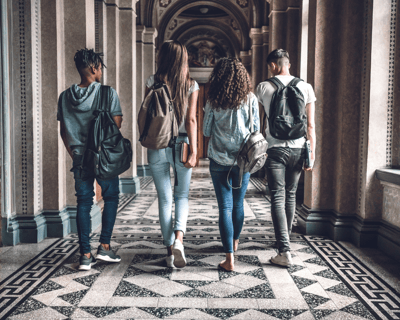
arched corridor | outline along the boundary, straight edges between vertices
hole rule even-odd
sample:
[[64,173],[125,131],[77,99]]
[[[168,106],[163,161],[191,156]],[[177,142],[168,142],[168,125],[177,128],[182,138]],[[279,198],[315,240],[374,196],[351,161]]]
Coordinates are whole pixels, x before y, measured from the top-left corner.
[[[159,318],[206,319],[400,319],[400,123],[400,47],[399,0],[198,0],[1,0],[0,163],[0,318],[30,319],[154,319]],[[285,48],[290,54],[290,73],[311,84],[316,94],[316,161],[313,171],[302,173],[297,193],[296,222],[292,236],[295,265],[287,270],[272,267],[267,260],[275,251],[275,237],[270,214],[270,200],[264,170],[253,175],[245,200],[246,222],[237,255],[238,270],[232,273],[220,272],[215,268],[222,258],[217,204],[208,169],[207,154],[208,139],[203,136],[202,127],[210,73],[221,57],[239,57],[250,75],[253,89],[270,76],[266,60],[268,53],[277,48]],[[59,94],[80,80],[73,59],[77,50],[87,47],[105,54],[102,84],[112,86],[119,95],[123,115],[122,134],[132,142],[133,154],[131,168],[120,176],[120,202],[112,243],[124,260],[118,265],[99,264],[89,272],[77,272],[77,208],[71,159],[64,147],[57,118],[57,107]],[[145,148],[138,142],[137,115],[144,97],[146,79],[155,72],[159,49],[165,40],[180,40],[188,49],[190,75],[200,86],[196,117],[199,163],[191,181],[188,231],[185,238],[189,264],[185,270],[168,269],[160,261],[163,249],[157,215],[157,199]],[[94,202],[90,213],[93,249],[97,244],[104,204],[100,187],[96,184]]]

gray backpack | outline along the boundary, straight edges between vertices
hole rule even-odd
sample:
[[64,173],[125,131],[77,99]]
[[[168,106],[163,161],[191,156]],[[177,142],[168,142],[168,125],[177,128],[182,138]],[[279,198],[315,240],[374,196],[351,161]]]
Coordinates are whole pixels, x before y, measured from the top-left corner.
[[242,187],[242,183],[243,173],[250,172],[250,174],[254,173],[258,171],[263,167],[268,156],[266,152],[268,148],[268,143],[262,134],[258,131],[254,131],[252,108],[249,99],[250,115],[250,132],[243,141],[240,148],[237,156],[235,160],[240,169],[239,173],[240,187],[235,187],[231,186],[229,182],[229,176],[234,164],[231,167],[228,173],[227,180],[229,186],[233,189],[239,189]]
[[142,146],[151,149],[162,149],[173,146],[179,133],[179,129],[176,118],[174,106],[171,100],[169,89],[165,83],[160,82],[153,85],[144,100],[139,111],[137,121],[139,129],[140,138],[139,140]]

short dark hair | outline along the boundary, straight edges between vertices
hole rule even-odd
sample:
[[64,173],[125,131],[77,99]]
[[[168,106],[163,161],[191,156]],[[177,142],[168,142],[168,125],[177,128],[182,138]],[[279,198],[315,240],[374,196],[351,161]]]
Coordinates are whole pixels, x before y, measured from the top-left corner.
[[269,64],[273,62],[277,64],[279,68],[285,65],[290,62],[289,54],[286,50],[282,49],[276,49],[269,53],[269,54],[267,58],[267,64]]
[[75,64],[78,71],[80,72],[85,69],[89,67],[93,67],[96,69],[101,65],[102,67],[106,67],[102,59],[103,53],[96,53],[93,49],[89,49],[85,48],[84,49],[78,50],[75,55],[74,58]]

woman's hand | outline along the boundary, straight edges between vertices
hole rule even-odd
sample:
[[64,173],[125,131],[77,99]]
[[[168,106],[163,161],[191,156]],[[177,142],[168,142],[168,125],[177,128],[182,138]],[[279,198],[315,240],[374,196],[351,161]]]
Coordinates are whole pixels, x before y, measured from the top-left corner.
[[185,167],[190,169],[191,168],[195,167],[197,163],[197,154],[191,153],[190,152],[188,159],[188,160],[184,165]]

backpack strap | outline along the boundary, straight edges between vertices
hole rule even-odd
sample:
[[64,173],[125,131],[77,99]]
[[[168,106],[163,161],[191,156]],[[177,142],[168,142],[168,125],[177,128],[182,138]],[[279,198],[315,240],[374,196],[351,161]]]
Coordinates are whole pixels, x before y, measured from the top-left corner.
[[277,77],[273,77],[266,80],[267,81],[273,83],[277,88],[279,90],[285,88],[285,86]]
[[252,107],[250,103],[250,96],[248,100],[248,101],[250,112],[250,133],[253,133],[254,132],[254,128],[253,119]]
[[298,83],[304,80],[301,79],[296,77],[287,85],[290,86],[297,86]]
[[250,103],[250,98],[249,96],[248,101],[250,112],[250,133],[246,136],[241,145],[237,155],[228,173],[227,178],[227,182],[229,186],[233,189],[240,189],[242,185],[242,181],[244,170],[244,164],[243,160],[242,163],[239,167],[239,177],[240,183],[239,187],[234,187],[229,183],[229,179],[230,173],[241,152],[243,149],[247,140],[251,135],[254,131],[253,116],[252,110],[252,106]]
[[100,109],[98,110],[103,111],[111,112],[111,104],[109,103],[110,91],[111,87],[109,86],[101,85],[100,91],[101,90]]

